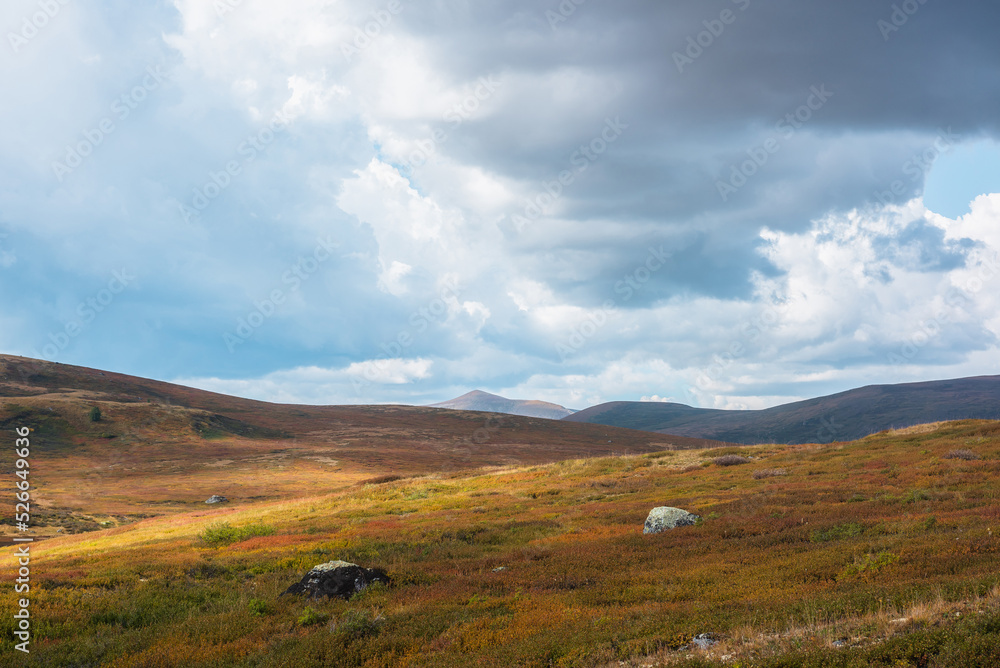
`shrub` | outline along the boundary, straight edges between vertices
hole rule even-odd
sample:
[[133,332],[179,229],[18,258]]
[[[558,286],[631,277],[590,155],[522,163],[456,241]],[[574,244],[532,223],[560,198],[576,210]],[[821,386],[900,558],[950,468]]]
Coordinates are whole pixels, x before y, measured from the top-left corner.
[[379,476],[365,480],[360,483],[362,485],[376,485],[389,483],[403,479],[403,476],[392,474]]
[[783,469],[762,469],[756,471],[752,474],[753,478],[758,480],[766,478],[783,476],[787,475],[787,470]]
[[813,531],[810,535],[810,541],[816,543],[837,540],[859,536],[864,532],[864,528],[861,524],[855,523],[847,523]]
[[273,535],[275,531],[274,527],[258,523],[235,528],[226,522],[208,526],[199,536],[202,540],[210,545],[220,546],[242,541],[253,537]]
[[329,619],[329,614],[313,610],[312,608],[307,606],[297,620],[298,625],[303,626],[309,626],[323,623]]
[[95,406],[90,409],[89,414],[89,418],[91,422],[97,422],[101,421],[102,415],[99,407]]
[[270,606],[265,601],[258,599],[251,599],[249,602],[248,607],[251,614],[255,616],[263,616],[270,613]]
[[649,453],[644,456],[649,459],[657,459],[667,457],[672,457],[676,456],[676,452],[667,450],[669,451],[662,451]]
[[967,449],[957,449],[949,452],[942,457],[946,459],[959,459],[968,461],[975,460],[979,460],[980,456],[976,453]]
[[718,466],[729,466],[740,465],[748,463],[751,461],[749,458],[738,455],[724,455],[714,459],[713,463]]
[[377,635],[384,620],[381,614],[373,613],[363,610],[350,610],[342,616],[339,622],[331,623],[331,630],[351,640],[355,640],[370,636]]
[[899,560],[899,556],[890,552],[884,551],[877,554],[867,554],[861,560],[856,559],[854,563],[848,565],[837,575],[837,580],[841,581],[876,573],[885,567],[895,563]]

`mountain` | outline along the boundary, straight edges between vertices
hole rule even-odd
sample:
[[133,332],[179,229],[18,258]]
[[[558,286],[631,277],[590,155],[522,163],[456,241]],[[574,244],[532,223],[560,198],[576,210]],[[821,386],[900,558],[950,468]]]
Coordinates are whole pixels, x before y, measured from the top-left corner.
[[740,443],[783,443],[794,444],[854,440],[884,430],[931,422],[964,419],[1000,419],[1000,376],[981,376],[969,378],[889,385],[872,385],[835,394],[765,409],[740,411],[696,408],[676,403],[612,402],[598,405],[567,416],[563,421],[583,422]]
[[430,407],[451,409],[500,413],[522,416],[559,420],[575,413],[575,411],[553,403],[535,400],[513,400],[478,390],[474,390],[457,398],[444,402],[430,405]]
[[[112,372],[0,354],[0,432],[26,426],[32,428],[33,519],[68,528],[93,527],[96,516],[112,523],[140,516],[195,508],[216,493],[234,500],[273,500],[321,494],[388,476],[446,475],[483,466],[531,465],[582,457],[719,446],[715,442],[603,426],[515,416],[408,406],[330,406],[286,405],[250,400]],[[12,470],[13,448],[0,450],[0,471]],[[99,408],[100,418],[91,419],[91,409]]]

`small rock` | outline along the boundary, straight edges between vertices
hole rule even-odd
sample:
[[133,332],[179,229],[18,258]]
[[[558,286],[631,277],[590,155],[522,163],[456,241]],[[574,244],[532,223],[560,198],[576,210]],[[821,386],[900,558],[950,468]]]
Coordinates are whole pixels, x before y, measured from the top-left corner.
[[840,648],[844,647],[848,645],[848,639],[844,638],[833,641],[832,646],[835,648]]
[[338,597],[346,600],[376,582],[381,582],[386,585],[391,585],[391,580],[383,569],[368,569],[346,561],[337,560],[316,565],[299,582],[292,585],[281,594],[306,594],[309,598]]
[[500,566],[493,569],[492,570],[493,573],[500,572],[506,570],[506,567],[502,566]]
[[207,504],[212,504],[228,502],[228,500],[226,497],[219,495],[214,495],[204,502]]
[[649,513],[644,525],[643,534],[657,533],[683,526],[694,525],[700,517],[689,512],[678,508],[664,506],[653,508]]
[[693,638],[690,644],[700,649],[707,649],[718,643],[717,636],[714,634],[709,633],[707,634],[699,634]]

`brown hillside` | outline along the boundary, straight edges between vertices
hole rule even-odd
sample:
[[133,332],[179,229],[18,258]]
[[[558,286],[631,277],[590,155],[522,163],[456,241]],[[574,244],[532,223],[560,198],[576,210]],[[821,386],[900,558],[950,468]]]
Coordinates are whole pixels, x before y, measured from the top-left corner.
[[[22,425],[34,428],[31,462],[36,507],[35,520],[70,529],[94,528],[96,522],[116,523],[144,514],[199,508],[211,494],[223,494],[236,503],[322,493],[386,476],[409,476],[484,466],[529,465],[581,457],[715,446],[717,442],[601,426],[495,414],[406,406],[323,406],[283,405],[244,399],[111,372],[0,355],[0,428],[7,431]],[[95,405],[102,413],[101,421],[90,421],[89,412]],[[5,451],[0,461],[3,470],[10,469],[11,454]]]

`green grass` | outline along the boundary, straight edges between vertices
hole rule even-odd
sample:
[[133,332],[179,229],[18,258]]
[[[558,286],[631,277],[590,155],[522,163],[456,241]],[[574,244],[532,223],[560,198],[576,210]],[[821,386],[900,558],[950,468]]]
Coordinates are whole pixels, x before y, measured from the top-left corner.
[[[198,510],[94,533],[45,541],[33,546],[32,602],[37,640],[26,666],[309,668],[324,666],[536,666],[591,667],[655,665],[722,666],[997,666],[1000,582],[996,567],[1000,546],[1000,423],[963,422],[926,434],[876,437],[836,446],[764,446],[740,449],[762,466],[785,469],[787,475],[757,480],[752,466],[698,466],[718,453],[680,450],[668,456],[604,457],[506,469],[445,473],[365,485],[302,499]],[[373,586],[346,602],[279,595],[313,566],[333,558],[388,570],[393,586]],[[657,535],[641,534],[646,513],[659,504],[683,507],[705,518],[700,524]],[[678,650],[700,632],[722,638],[718,650]],[[943,459],[942,455],[974,438],[981,460]],[[10,610],[15,594],[9,585],[0,589],[0,606]],[[0,638],[11,638],[13,618],[0,616]],[[12,573],[12,548],[1,549],[3,572]]]
[[227,545],[246,540],[253,537],[273,535],[277,530],[272,526],[261,524],[251,524],[239,527],[233,527],[228,522],[217,523],[206,528],[199,536],[204,543],[213,546]]

